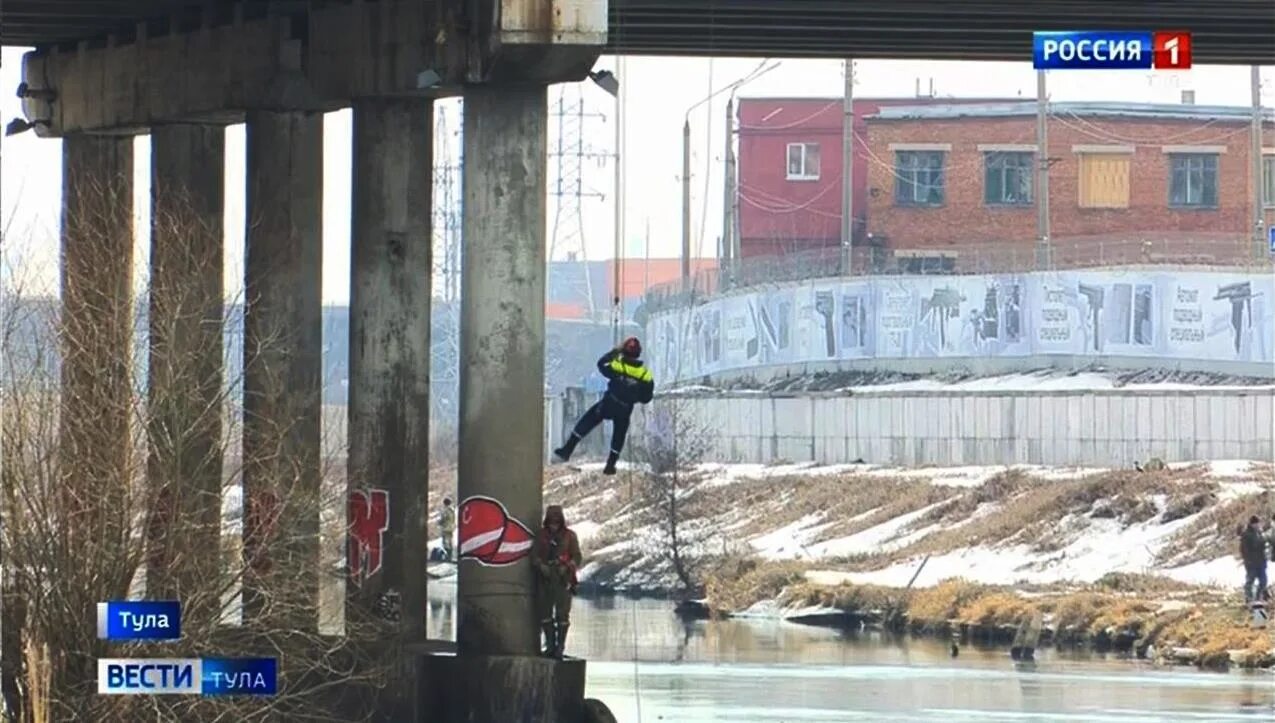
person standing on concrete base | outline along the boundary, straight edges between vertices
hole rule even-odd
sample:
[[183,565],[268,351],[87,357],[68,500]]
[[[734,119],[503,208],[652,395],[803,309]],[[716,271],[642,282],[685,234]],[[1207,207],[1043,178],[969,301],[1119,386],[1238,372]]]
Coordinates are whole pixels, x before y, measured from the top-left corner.
[[533,550],[533,562],[538,573],[537,606],[545,640],[544,655],[562,659],[569,624],[572,599],[578,585],[577,571],[582,562],[582,554],[576,534],[566,526],[562,506],[551,505],[546,510],[542,528],[536,538]]
[[1254,514],[1240,536],[1240,553],[1246,572],[1244,590],[1246,603],[1266,599],[1267,575],[1266,539],[1262,531],[1260,518]]
[[640,359],[642,349],[639,339],[630,336],[618,347],[604,354],[597,362],[598,371],[608,379],[607,390],[602,398],[582,415],[565,444],[554,451],[554,456],[563,463],[569,460],[577,444],[606,418],[613,422],[612,443],[603,473],[610,476],[616,473],[616,464],[623,448],[634,406],[639,403],[646,404],[652,400],[654,384],[653,375]]
[[439,526],[441,534],[441,546],[447,561],[454,561],[454,545],[453,540],[456,527],[456,515],[451,497],[444,497],[442,510],[439,515]]

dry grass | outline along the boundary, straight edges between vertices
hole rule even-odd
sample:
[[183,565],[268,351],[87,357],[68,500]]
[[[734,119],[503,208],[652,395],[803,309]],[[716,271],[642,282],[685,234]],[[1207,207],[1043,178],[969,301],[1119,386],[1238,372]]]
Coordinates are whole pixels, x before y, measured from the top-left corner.
[[899,589],[872,585],[858,585],[843,583],[836,586],[823,586],[804,581],[787,588],[780,598],[780,603],[789,606],[817,606],[835,609],[851,613],[871,613],[905,608],[908,596],[907,592]]
[[1256,629],[1249,626],[1245,614],[1231,605],[1225,607],[1199,608],[1178,616],[1159,633],[1156,645],[1194,648],[1201,653],[1199,664],[1204,667],[1226,667],[1229,663],[1229,650],[1241,650],[1252,656],[1270,656],[1275,650],[1270,631],[1263,629]]
[[1208,510],[1176,533],[1162,549],[1156,559],[1157,564],[1179,566],[1202,560],[1208,560],[1238,552],[1239,527],[1254,514],[1266,521],[1275,510],[1275,490],[1267,490],[1239,497]]
[[804,581],[805,566],[798,563],[790,562],[759,564],[753,561],[743,560],[732,570],[720,569],[709,576],[705,587],[708,606],[715,611],[725,613],[742,611],[758,601],[778,598],[784,589]]
[[[938,525],[938,530],[896,550],[881,554],[862,556],[855,560],[852,569],[873,569],[928,554],[940,554],[960,548],[1016,543],[1029,545],[1034,552],[1054,552],[1071,544],[1087,524],[1087,517],[1115,519],[1125,525],[1147,522],[1161,513],[1152,500],[1153,495],[1180,497],[1189,491],[1190,495],[1216,495],[1218,483],[1200,478],[1200,469],[1193,468],[1152,472],[1112,471],[1069,480],[1043,480],[1014,469],[1001,473],[979,486],[965,490],[948,504],[935,508],[907,527],[907,532]],[[970,520],[975,511],[988,502],[999,505],[992,513]],[[1060,523],[1070,515],[1079,521],[1071,530],[1060,530]],[[1196,504],[1190,500],[1179,507]]]
[[986,627],[1016,626],[1032,616],[1039,609],[1035,604],[1011,592],[992,592],[978,597],[958,610],[956,617],[961,623]]
[[946,580],[931,588],[922,589],[913,593],[908,608],[908,616],[911,626],[915,629],[931,629],[944,627],[959,614],[960,610],[988,592],[991,588],[959,578]]

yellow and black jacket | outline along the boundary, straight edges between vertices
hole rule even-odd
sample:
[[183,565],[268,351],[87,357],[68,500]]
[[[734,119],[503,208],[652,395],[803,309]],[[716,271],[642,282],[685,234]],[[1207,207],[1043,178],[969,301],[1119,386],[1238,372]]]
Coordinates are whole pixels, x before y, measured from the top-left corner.
[[646,368],[641,360],[626,359],[615,349],[603,355],[597,362],[598,371],[608,379],[607,395],[630,409],[636,403],[647,404],[653,399],[654,380],[650,370]]

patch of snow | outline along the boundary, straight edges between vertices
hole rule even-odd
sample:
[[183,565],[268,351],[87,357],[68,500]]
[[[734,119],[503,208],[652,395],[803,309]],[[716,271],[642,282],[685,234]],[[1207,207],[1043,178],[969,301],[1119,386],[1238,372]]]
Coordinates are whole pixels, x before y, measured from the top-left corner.
[[1268,485],[1265,485],[1259,482],[1231,482],[1219,484],[1218,502],[1227,502],[1247,496],[1258,494],[1268,489]]
[[578,539],[583,542],[595,536],[602,526],[594,521],[584,520],[571,525],[571,529],[576,532]]
[[1208,463],[1208,477],[1231,478],[1238,477],[1251,479],[1254,475],[1252,469],[1253,465],[1250,460],[1216,460]]
[[[961,577],[985,584],[1043,583],[1061,581],[1092,582],[1110,572],[1155,573],[1154,560],[1160,545],[1171,535],[1195,519],[1188,517],[1165,524],[1137,524],[1123,529],[1116,519],[1091,520],[1074,542],[1059,551],[1044,553],[1034,552],[1026,545],[966,548],[931,557],[916,580],[915,586],[931,586],[949,577]],[[836,584],[841,581],[904,587],[916,572],[921,560],[913,559],[874,571],[858,572],[812,571],[806,577],[820,584]]]
[[1241,561],[1237,557],[1228,556],[1207,561],[1200,561],[1179,567],[1163,569],[1159,573],[1184,583],[1208,586],[1229,587],[1240,587],[1244,581],[1244,569]]
[[900,546],[900,542],[894,539],[903,527],[911,523],[944,502],[939,502],[897,517],[847,537],[825,541],[809,547],[810,552],[815,558],[838,557],[895,549]]
[[804,516],[796,521],[764,535],[751,539],[750,543],[758,555],[768,560],[787,559],[795,559],[801,557],[819,557],[817,553],[806,552],[806,543],[829,525],[823,522],[824,517],[823,513],[813,513]]

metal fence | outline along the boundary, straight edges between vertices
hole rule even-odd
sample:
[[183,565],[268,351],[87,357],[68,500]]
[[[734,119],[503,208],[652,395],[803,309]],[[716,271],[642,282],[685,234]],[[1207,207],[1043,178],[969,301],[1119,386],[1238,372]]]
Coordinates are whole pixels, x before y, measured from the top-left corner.
[[1011,273],[1123,266],[1208,266],[1275,270],[1275,261],[1264,248],[1247,239],[1180,236],[1108,239],[1073,239],[1052,242],[1047,249],[1038,248],[1034,243],[992,244],[938,247],[921,251],[891,249],[871,246],[854,248],[845,260],[840,248],[832,247],[781,255],[747,258],[723,268],[705,269],[693,275],[687,284],[680,280],[651,286],[645,294],[644,315],[690,304],[729,290],[810,279],[833,278],[841,276],[928,275]]

